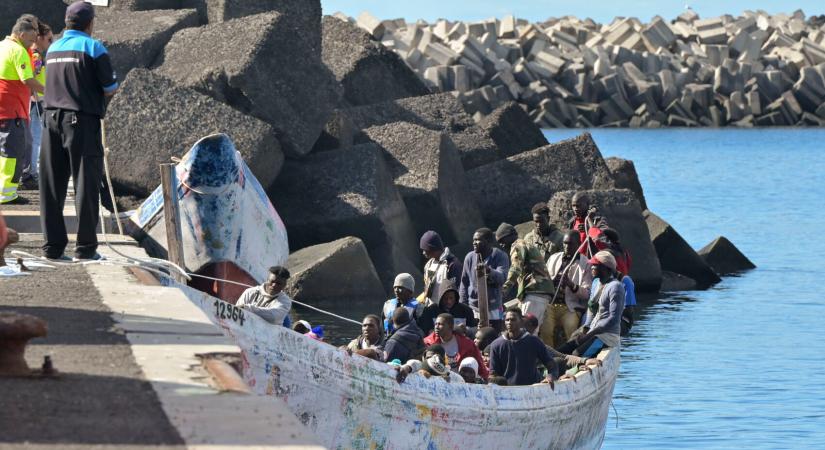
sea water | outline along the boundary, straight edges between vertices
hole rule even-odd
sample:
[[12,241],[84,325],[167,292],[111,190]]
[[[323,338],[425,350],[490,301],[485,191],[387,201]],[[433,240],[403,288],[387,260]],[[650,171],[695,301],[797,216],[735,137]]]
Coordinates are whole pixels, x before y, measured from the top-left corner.
[[[614,394],[615,412],[611,407],[604,445],[605,449],[674,448],[825,448],[825,286],[823,282],[825,270],[825,129],[782,128],[741,130],[731,129],[595,130],[591,131],[604,157],[617,156],[634,161],[649,208],[670,223],[694,248],[700,248],[721,234],[727,237],[759,267],[736,277],[725,277],[721,283],[706,291],[685,292],[646,302],[622,351],[622,365]],[[546,130],[545,135],[552,142],[580,134],[580,130]]]

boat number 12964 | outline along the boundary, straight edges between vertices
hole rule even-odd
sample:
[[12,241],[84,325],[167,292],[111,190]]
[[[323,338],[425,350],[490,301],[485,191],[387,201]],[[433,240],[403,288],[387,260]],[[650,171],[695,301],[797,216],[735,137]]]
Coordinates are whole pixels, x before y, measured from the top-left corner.
[[243,326],[245,319],[243,309],[228,303],[217,300],[212,304],[215,306],[215,314],[222,319],[232,320],[239,323]]

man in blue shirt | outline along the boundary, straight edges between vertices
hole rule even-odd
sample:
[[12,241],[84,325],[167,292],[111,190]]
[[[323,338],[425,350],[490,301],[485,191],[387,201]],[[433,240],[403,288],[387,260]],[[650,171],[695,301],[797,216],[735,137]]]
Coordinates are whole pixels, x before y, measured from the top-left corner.
[[541,362],[547,370],[546,382],[551,383],[558,378],[559,372],[558,366],[549,350],[539,338],[527,332],[523,327],[523,317],[520,309],[515,307],[507,310],[504,321],[505,325],[505,332],[490,345],[490,357],[491,373],[506,378],[509,386],[528,385],[537,383],[541,380],[537,367],[537,362]]
[[471,306],[478,319],[478,304],[477,267],[479,260],[483,262],[486,274],[489,309],[490,326],[500,331],[502,327],[503,312],[502,287],[506,280],[510,265],[508,256],[494,244],[495,242],[493,232],[487,228],[481,228],[474,233],[472,242],[473,251],[468,253],[465,258],[462,272],[459,292],[460,302]]
[[94,8],[81,0],[68,6],[65,14],[66,28],[62,38],[52,44],[45,61],[48,73],[44,105],[44,126],[40,158],[41,180],[40,189],[41,221],[44,237],[43,253],[46,258],[62,260],[69,259],[63,254],[68,242],[63,212],[69,177],[73,178],[76,197],[75,203],[78,221],[77,241],[74,253],[75,260],[98,259],[96,231],[98,224],[99,195],[103,176],[103,150],[101,140],[101,120],[105,113],[105,99],[114,95],[119,85],[106,49],[100,42],[90,38],[94,28]]
[[396,309],[402,306],[406,308],[412,320],[415,321],[421,317],[425,306],[414,297],[415,282],[413,276],[407,273],[402,273],[396,276],[393,285],[393,290],[397,297],[387,300],[384,304],[382,310],[382,318],[384,325],[384,331],[387,336],[391,335],[395,329],[392,319]]

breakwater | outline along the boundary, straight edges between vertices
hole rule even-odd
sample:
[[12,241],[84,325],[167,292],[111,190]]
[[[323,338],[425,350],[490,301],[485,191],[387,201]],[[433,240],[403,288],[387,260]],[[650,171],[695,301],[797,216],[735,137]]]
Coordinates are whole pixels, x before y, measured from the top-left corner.
[[379,20],[365,12],[355,19],[338,14],[339,18],[352,21],[398,54],[430,88],[439,91],[454,91],[467,110],[479,119],[505,101],[517,101],[526,108],[535,123],[545,128],[580,127],[620,127],[825,126],[825,15],[806,18],[803,13],[769,15],[763,11],[746,11],[740,16],[701,17],[690,8],[670,22],[658,16],[645,23],[636,18],[617,18],[607,25],[570,16],[534,23],[508,16],[478,22]]

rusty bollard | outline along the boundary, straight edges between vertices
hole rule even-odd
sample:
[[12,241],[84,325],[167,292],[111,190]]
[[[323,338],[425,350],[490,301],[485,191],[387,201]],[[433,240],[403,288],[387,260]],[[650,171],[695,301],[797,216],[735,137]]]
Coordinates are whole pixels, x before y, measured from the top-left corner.
[[44,320],[31,315],[15,313],[0,313],[0,376],[29,376],[31,372],[24,358],[25,348],[29,340],[33,338],[47,336],[47,324]]

